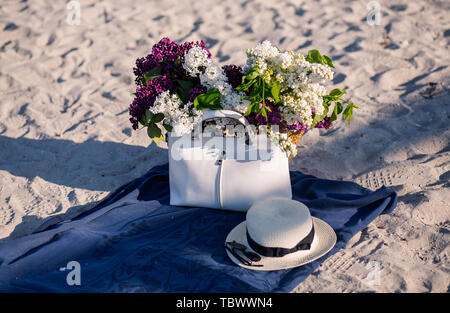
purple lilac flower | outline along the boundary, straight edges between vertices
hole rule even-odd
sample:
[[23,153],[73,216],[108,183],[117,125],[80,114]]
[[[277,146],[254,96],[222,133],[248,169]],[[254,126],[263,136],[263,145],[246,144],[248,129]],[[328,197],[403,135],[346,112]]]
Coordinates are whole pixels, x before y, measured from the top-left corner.
[[180,78],[180,76],[186,76],[186,74],[180,63],[176,64],[177,60],[184,55],[182,46],[166,37],[164,37],[152,47],[152,53],[143,58],[138,58],[136,61],[136,65],[133,71],[136,77],[136,85],[145,85],[144,73],[160,65],[162,73],[170,73],[174,74],[174,78]]
[[[181,63],[183,57],[186,51],[196,45],[200,46],[208,52],[209,59],[211,54],[203,41],[199,42],[187,42],[180,45],[166,37],[164,37],[152,47],[152,53],[143,58],[136,59],[136,65],[133,71],[136,77],[136,82],[137,88],[136,93],[136,97],[130,105],[129,112],[131,116],[130,120],[134,129],[138,129],[139,120],[146,110],[153,106],[156,97],[162,92],[167,90],[174,91],[174,79],[190,79],[183,67]],[[161,67],[160,76],[152,80],[147,85],[144,78],[144,74],[150,70],[159,66]],[[195,98],[198,94],[206,92],[206,89],[199,84],[196,89],[190,92],[190,96]]]
[[155,67],[159,65],[159,64],[152,54],[148,54],[145,58],[138,58],[136,61],[136,65],[133,70],[135,77],[136,75],[136,79],[135,81],[137,85],[141,85],[145,82],[144,77],[144,73]]
[[[289,130],[296,131],[305,131],[309,129],[309,127],[299,122],[296,122],[290,125],[288,125],[286,121],[282,120],[280,126]],[[333,124],[330,119],[329,117],[325,117],[324,119],[316,124],[314,128],[325,128],[327,131],[331,126],[332,128]]]
[[189,102],[193,102],[196,97],[201,94],[205,93],[207,90],[207,88],[199,84],[200,85],[197,85],[193,88],[190,90],[189,95]]
[[242,83],[243,72],[243,69],[239,66],[233,65],[228,65],[223,67],[225,73],[227,77],[229,82],[234,89]]
[[186,42],[180,45],[166,37],[165,37],[152,47],[152,53],[143,58],[138,58],[136,61],[136,65],[133,71],[136,77],[136,85],[145,85],[144,73],[158,66],[161,66],[162,73],[171,73],[174,78],[186,78],[188,77],[180,62],[176,62],[177,60],[181,60],[187,50],[191,48],[195,45],[200,46],[208,52],[208,58],[210,58],[211,54],[203,41],[197,42]]
[[148,109],[153,105],[157,95],[165,91],[169,90],[173,90],[174,86],[172,81],[169,79],[167,73],[162,76],[154,79],[147,84],[149,85],[137,87],[136,92],[136,96],[129,108],[129,112],[131,116],[130,120],[134,129],[138,129],[138,122],[141,117],[145,112]]
[[271,113],[268,109],[267,112],[267,120],[261,113],[258,117],[257,113],[252,113],[246,117],[249,123],[257,126],[262,125],[279,125],[281,121],[281,115],[280,110],[279,108],[274,106],[270,101],[266,100],[266,106],[271,109]]
[[292,124],[288,125],[286,121],[282,120],[280,126],[283,128],[293,131],[304,131],[308,130],[309,127],[299,122],[296,122]]
[[152,54],[154,58],[157,62],[174,62],[180,55],[179,56],[180,45],[166,37],[164,37],[156,44],[152,47]]
[[322,121],[318,122],[315,126],[315,128],[325,128],[327,130],[334,125],[333,124],[331,121],[330,117],[325,117]]

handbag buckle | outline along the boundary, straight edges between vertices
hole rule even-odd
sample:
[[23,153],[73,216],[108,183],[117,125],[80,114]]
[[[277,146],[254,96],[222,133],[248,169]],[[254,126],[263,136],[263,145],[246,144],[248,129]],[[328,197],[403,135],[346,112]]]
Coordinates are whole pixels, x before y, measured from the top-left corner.
[[222,165],[222,161],[224,160],[226,154],[225,150],[224,152],[223,150],[219,156],[218,161],[217,159],[216,165]]

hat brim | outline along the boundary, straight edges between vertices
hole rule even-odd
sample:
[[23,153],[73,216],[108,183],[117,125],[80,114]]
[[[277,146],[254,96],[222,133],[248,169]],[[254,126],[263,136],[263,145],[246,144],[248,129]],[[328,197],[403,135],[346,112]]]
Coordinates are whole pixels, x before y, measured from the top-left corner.
[[[297,267],[311,262],[323,256],[333,248],[337,239],[335,232],[327,223],[317,218],[312,217],[315,231],[314,239],[309,250],[300,250],[296,252],[288,254],[282,257],[267,257],[260,255],[262,260],[252,263],[264,266],[249,266],[242,263],[227,250],[225,250],[232,261],[241,267],[254,270],[267,271],[286,269]],[[235,241],[244,245],[251,251],[257,253],[248,245],[246,233],[246,222],[244,221],[235,227],[228,235],[226,239],[227,242]]]

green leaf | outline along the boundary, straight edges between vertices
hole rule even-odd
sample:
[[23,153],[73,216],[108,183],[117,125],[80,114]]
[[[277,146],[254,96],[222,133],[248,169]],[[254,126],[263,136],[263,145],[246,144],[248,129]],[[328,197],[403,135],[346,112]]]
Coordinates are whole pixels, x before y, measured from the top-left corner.
[[197,96],[194,101],[194,106],[199,110],[205,109],[218,110],[223,108],[220,104],[221,97],[220,93],[217,88],[216,88],[208,90],[206,93]]
[[245,116],[247,116],[254,112],[256,112],[258,109],[259,103],[253,102],[255,103],[250,104],[247,109],[247,110],[244,115]]
[[145,112],[145,117],[147,121],[147,122],[151,120],[153,116],[153,113],[149,110],[147,109]]
[[344,109],[343,116],[344,120],[347,120],[348,118],[348,125],[350,125],[351,120],[353,112],[354,105],[352,104],[354,103],[349,103],[345,110]]
[[161,130],[156,124],[152,123],[148,126],[147,132],[149,136],[149,137],[153,139],[153,138],[158,137],[161,135]]
[[260,114],[264,115],[263,116],[266,120],[266,122],[268,118],[266,110],[266,107],[265,106],[261,109]]
[[325,55],[321,56],[323,57],[323,62],[330,67],[334,68],[334,66],[332,62],[332,59],[329,57]]
[[346,120],[348,119],[348,124],[349,126],[352,118],[353,110],[354,109],[358,109],[360,108],[352,103],[348,102],[348,106],[346,108],[343,113],[343,117],[345,121]]
[[256,78],[257,76],[258,78],[259,72],[260,70],[258,66],[254,66],[256,67],[251,68],[248,73],[244,76],[246,80],[252,80]]
[[185,103],[187,103],[189,99],[189,93],[190,91],[193,87],[193,83],[192,81],[180,80],[176,80],[177,85],[176,89],[181,100]]
[[256,95],[244,96],[244,100],[245,99],[253,103],[256,102],[260,103],[262,101],[262,97],[258,94],[254,94]]
[[251,80],[247,82],[243,83],[235,88],[235,90],[240,91],[244,91],[246,90],[255,83],[255,79]]
[[143,115],[141,117],[139,121],[143,126],[148,126],[153,116],[153,113],[149,110],[147,109]]
[[306,59],[308,62],[313,63],[318,63],[322,64],[323,63],[323,59],[322,56],[318,50],[314,49],[309,51],[307,56]]
[[148,126],[147,132],[149,137],[157,144],[159,144],[159,141],[165,141],[164,137],[162,134],[161,130],[156,124],[152,123]]
[[335,98],[335,99],[340,97],[346,93],[346,91],[338,88],[331,90],[331,92],[329,94],[330,97]]
[[160,76],[161,72],[161,66],[156,66],[158,67],[153,68],[150,70],[144,73],[144,78],[147,85],[149,82],[150,81],[159,76]]
[[275,102],[279,102],[280,100],[279,95],[281,87],[281,85],[279,81],[275,81],[272,85],[272,86],[270,90],[271,95]]
[[252,112],[252,104],[248,106],[246,112],[245,111],[244,116],[247,116],[251,114]]
[[176,80],[176,81],[182,89],[188,90],[192,89],[193,85],[193,82],[192,81],[180,80]]
[[167,124],[164,123],[163,125],[165,129],[169,132],[172,132],[173,131],[173,127],[171,125]]
[[338,115],[342,112],[343,108],[342,103],[340,102],[336,102],[334,108],[333,112],[330,118],[332,122],[336,120]]
[[157,123],[161,122],[164,118],[164,114],[162,113],[158,113],[154,115],[152,119],[152,122],[156,124]]
[[147,126],[146,119],[145,121],[145,117],[146,116],[142,115],[139,120],[139,123],[144,126]]
[[144,126],[147,126],[147,123],[145,118],[145,114],[141,116],[139,120],[139,123]]

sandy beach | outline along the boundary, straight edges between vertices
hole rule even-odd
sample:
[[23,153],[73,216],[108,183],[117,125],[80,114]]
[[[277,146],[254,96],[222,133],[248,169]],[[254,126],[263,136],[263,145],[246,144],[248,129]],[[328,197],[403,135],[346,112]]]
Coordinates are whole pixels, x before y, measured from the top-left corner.
[[393,213],[379,217],[350,241],[346,248],[331,257],[292,292],[450,292],[450,110],[449,106],[450,58],[450,4],[446,1],[378,1],[381,11],[378,25],[367,23],[368,1],[265,1],[261,0],[137,1],[114,0],[96,1],[80,0],[79,26],[72,7],[67,7],[68,1],[19,1],[3,0],[0,5],[0,243],[30,234],[45,223],[67,219],[87,209],[123,184],[143,174],[153,166],[167,162],[167,150],[151,145],[145,130],[133,132],[129,119],[128,108],[135,90],[133,68],[136,58],[145,56],[159,39],[166,36],[177,41],[204,40],[214,57],[222,65],[244,63],[246,50],[267,39],[284,50],[291,49],[305,54],[311,49],[317,49],[333,58],[335,67],[334,84],[349,91],[349,97],[361,108],[354,113],[350,128],[342,121],[328,131],[316,129],[308,133],[300,140],[298,157],[290,161],[290,168],[324,178],[353,181],[374,190],[384,185],[398,192],[399,202]]

